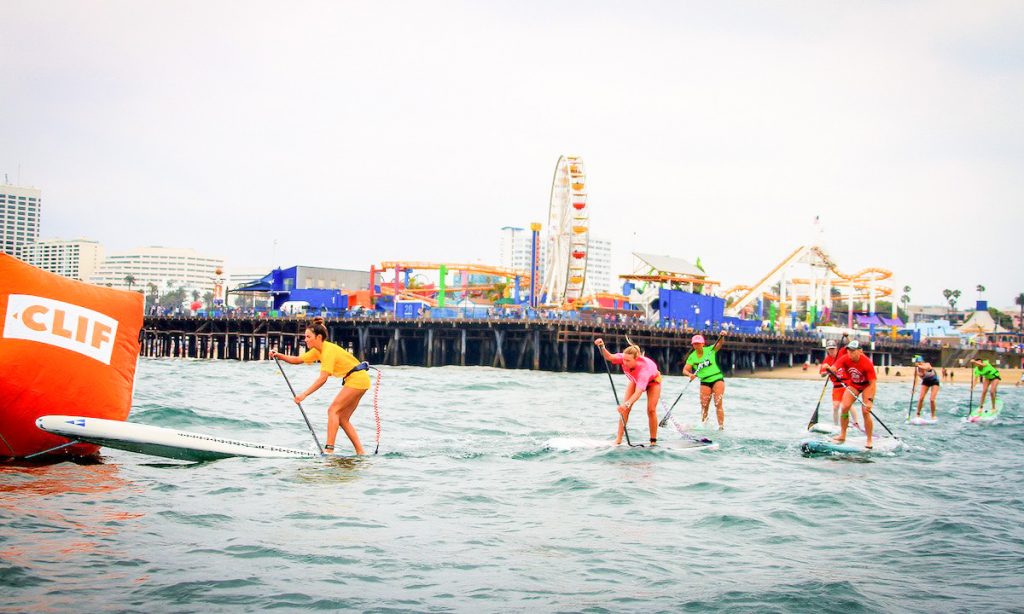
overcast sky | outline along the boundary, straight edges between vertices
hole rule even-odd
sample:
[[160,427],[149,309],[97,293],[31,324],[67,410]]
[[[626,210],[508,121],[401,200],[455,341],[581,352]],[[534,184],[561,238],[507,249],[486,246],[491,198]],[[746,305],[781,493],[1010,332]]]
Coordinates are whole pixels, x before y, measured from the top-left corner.
[[810,239],[813,218],[822,216],[826,247],[844,272],[875,266],[894,270],[896,286],[911,285],[913,303],[940,304],[942,288],[960,288],[971,305],[981,282],[993,306],[1008,306],[1024,287],[1019,238],[1024,215],[1024,3],[1018,1],[788,2],[184,2],[0,1],[0,170],[13,182],[43,188],[43,237],[99,239],[109,252],[145,245],[191,247],[241,267],[301,264],[362,269],[386,259],[497,263],[500,227],[546,220],[552,171],[560,154],[581,155],[587,165],[592,234],[613,241],[615,272],[629,273],[631,249],[701,260],[711,276],[727,286],[755,282],[788,253]]

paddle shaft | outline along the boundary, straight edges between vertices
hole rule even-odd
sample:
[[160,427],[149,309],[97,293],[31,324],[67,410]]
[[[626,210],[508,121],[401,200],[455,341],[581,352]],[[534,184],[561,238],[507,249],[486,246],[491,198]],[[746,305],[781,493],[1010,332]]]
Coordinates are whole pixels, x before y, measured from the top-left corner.
[[[868,409],[869,412],[878,423],[895,439],[899,439],[887,425],[873,412],[873,409]],[[854,393],[855,400],[861,403],[863,409],[864,403],[860,397],[860,393]],[[844,386],[845,388],[852,391],[853,389],[849,386]]]
[[670,418],[672,411],[683,395],[689,387],[693,380],[694,379],[690,379],[684,387],[684,391],[681,391],[673,403],[670,407],[666,414],[659,423],[659,426],[662,427],[666,426]]
[[[306,413],[302,407],[301,403],[296,403],[314,440],[320,454],[323,454],[323,449],[311,424]],[[283,376],[294,399],[297,395],[282,367],[277,356],[275,355],[274,359],[282,375]]]
[[918,369],[915,365],[914,370],[914,377],[912,385],[912,389],[911,393],[910,404],[908,408],[907,420],[909,420],[911,416],[913,409],[913,405],[915,394],[916,394],[917,384]]
[[[604,362],[617,407],[620,405],[620,404],[610,367],[606,359]],[[630,447],[644,447],[643,444],[632,444],[628,434],[628,429],[625,421],[620,413],[620,423],[622,424],[624,433],[627,443]]]
[[[975,383],[975,377],[972,366],[971,377],[970,392],[970,396],[968,412],[969,417],[973,409],[973,394]],[[984,399],[982,399],[982,406],[984,402]]]

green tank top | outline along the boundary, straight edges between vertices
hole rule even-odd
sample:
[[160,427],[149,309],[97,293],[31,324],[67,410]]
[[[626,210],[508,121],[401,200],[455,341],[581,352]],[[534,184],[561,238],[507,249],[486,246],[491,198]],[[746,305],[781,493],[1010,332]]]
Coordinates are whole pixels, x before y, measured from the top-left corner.
[[702,358],[698,356],[696,351],[691,352],[687,358],[686,365],[692,366],[694,372],[702,383],[712,383],[725,378],[717,363],[717,353],[715,349],[705,347]]
[[974,374],[979,377],[990,380],[1000,377],[999,371],[986,360],[981,367],[974,366]]

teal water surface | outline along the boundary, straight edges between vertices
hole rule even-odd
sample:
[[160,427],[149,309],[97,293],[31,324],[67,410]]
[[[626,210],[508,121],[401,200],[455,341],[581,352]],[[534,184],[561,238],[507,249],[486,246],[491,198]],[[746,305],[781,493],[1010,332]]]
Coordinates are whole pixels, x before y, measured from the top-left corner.
[[[382,439],[380,456],[310,460],[231,459],[201,464],[184,464],[107,449],[98,465],[0,466],[0,611],[250,611],[266,609],[402,612],[910,611],[1020,611],[1024,598],[1024,512],[1020,389],[1004,388],[1005,406],[999,421],[990,425],[964,424],[968,386],[942,386],[938,425],[905,425],[909,384],[880,384],[875,412],[907,444],[897,453],[867,457],[803,457],[798,443],[821,390],[819,382],[730,378],[726,387],[727,431],[706,433],[722,443],[719,451],[680,454],[671,445],[680,438],[671,428],[661,430],[662,448],[653,450],[595,445],[611,438],[617,421],[608,376],[451,367],[431,368],[384,368],[381,396]],[[313,441],[274,363],[144,360],[139,364],[132,421],[311,450]],[[304,403],[323,441],[324,409],[338,386],[334,381]],[[367,394],[354,420],[369,450],[374,446],[373,404]],[[673,412],[684,423],[694,423],[697,415],[695,384]],[[285,367],[297,390],[317,376],[314,367]],[[634,442],[647,440],[646,422],[634,411],[630,432]],[[685,379],[668,376],[664,386],[668,402],[683,390]],[[621,396],[624,377],[615,378]]]

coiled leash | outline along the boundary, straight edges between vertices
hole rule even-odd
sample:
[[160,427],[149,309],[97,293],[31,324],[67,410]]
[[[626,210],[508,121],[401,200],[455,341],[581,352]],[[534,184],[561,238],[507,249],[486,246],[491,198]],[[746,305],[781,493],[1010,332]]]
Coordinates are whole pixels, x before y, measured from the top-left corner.
[[376,428],[376,443],[374,455],[378,454],[381,434],[381,425],[379,405],[379,396],[382,378],[382,373],[380,369],[369,365],[367,361],[363,361],[354,367],[342,378],[343,380],[353,373],[359,371],[366,371],[373,369],[376,373],[373,396],[373,401],[374,417]]

